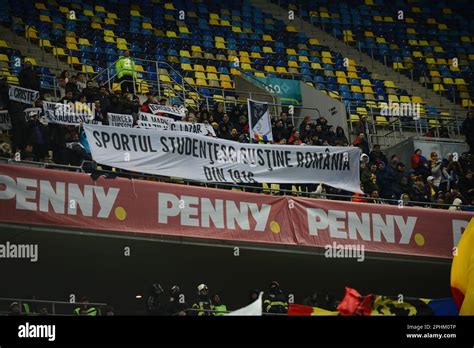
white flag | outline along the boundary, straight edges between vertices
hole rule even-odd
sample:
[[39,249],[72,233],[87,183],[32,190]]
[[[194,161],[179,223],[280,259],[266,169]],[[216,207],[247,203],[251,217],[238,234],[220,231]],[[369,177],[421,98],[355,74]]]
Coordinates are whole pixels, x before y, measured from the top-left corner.
[[233,316],[262,316],[262,300],[263,292],[260,292],[258,299],[245,307],[229,313],[226,315]]
[[268,107],[268,103],[261,102],[248,99],[249,126],[250,138],[257,141],[262,140],[270,142],[273,141],[271,122]]

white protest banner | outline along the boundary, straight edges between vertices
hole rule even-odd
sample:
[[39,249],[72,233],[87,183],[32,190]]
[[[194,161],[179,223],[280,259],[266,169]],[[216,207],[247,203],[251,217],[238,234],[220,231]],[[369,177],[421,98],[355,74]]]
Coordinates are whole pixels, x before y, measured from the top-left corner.
[[186,114],[186,108],[183,106],[176,107],[174,106],[168,106],[156,104],[149,104],[148,106],[150,111],[154,114],[160,113],[164,113],[173,115],[178,116],[182,118],[184,118]]
[[4,110],[0,111],[0,130],[8,130],[12,127],[10,118],[9,114],[7,110]]
[[273,141],[272,129],[270,117],[267,103],[252,100],[248,99],[249,126],[250,138],[258,141],[262,140],[267,141]]
[[9,89],[9,99],[15,101],[23,103],[28,104],[34,105],[34,103],[39,97],[39,91],[37,91],[20,87],[15,86],[11,86]]
[[157,123],[138,120],[137,123],[138,128],[153,129],[168,129],[168,126],[164,124]]
[[321,183],[352,192],[360,192],[359,167],[360,149],[356,147],[329,147],[280,145],[246,144],[190,133],[155,129],[126,128],[83,125],[89,143],[93,159],[98,163],[127,170],[152,174],[190,179],[205,182],[251,183]]
[[110,127],[111,126],[120,127],[129,127],[129,128],[133,127],[134,120],[132,115],[122,114],[111,113],[107,113]]
[[139,119],[143,121],[161,124],[167,125],[167,126],[171,123],[176,121],[172,118],[161,116],[159,116],[143,112],[139,112]]
[[36,118],[39,119],[41,115],[42,111],[42,109],[40,108],[26,108],[25,110],[24,108],[25,119],[27,122],[32,119]]

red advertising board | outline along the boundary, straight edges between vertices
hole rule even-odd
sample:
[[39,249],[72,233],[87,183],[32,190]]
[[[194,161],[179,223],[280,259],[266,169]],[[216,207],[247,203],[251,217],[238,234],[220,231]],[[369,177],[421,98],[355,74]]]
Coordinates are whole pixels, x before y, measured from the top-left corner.
[[451,258],[453,248],[474,213],[383,205],[265,195],[232,191],[121,178],[109,179],[102,177],[95,181],[87,174],[2,164],[0,168],[0,222],[15,223],[89,229],[116,232],[127,232],[288,245],[296,245],[322,248],[333,243],[340,245],[363,245],[366,251],[446,258]]

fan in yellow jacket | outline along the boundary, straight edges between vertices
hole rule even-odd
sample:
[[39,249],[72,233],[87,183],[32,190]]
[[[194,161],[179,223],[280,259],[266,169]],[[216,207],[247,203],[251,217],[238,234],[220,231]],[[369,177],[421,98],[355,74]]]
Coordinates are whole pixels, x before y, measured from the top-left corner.
[[129,50],[124,51],[124,55],[120,57],[116,64],[117,76],[120,82],[122,92],[134,93],[133,84],[137,77],[137,74],[134,61],[130,56]]

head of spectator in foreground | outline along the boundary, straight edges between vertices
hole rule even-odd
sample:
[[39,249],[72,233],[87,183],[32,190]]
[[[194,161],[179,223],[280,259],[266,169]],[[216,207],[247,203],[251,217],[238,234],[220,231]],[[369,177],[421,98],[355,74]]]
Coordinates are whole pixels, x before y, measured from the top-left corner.
[[272,281],[270,284],[269,289],[270,287],[269,292],[272,294],[278,294],[282,293],[279,282],[275,281]]
[[403,172],[401,173],[405,172],[405,164],[401,162],[398,162],[397,166],[396,167],[398,172]]
[[284,122],[286,122],[288,118],[288,114],[285,112],[281,112],[280,117],[280,119]]
[[228,115],[226,112],[223,116],[223,123],[225,124],[229,123],[230,120]]
[[219,295],[217,294],[215,294],[213,295],[211,300],[213,305],[218,306],[221,304],[221,300]]
[[438,155],[437,152],[433,152],[435,151],[431,152],[430,156],[430,160],[431,160],[433,164],[437,164],[439,161]]
[[33,66],[30,60],[27,60],[25,61],[23,66],[25,70],[32,70],[33,68]]
[[20,307],[18,303],[19,302],[12,302],[10,305],[9,310],[9,314],[12,315],[19,315],[20,313]]
[[198,285],[197,289],[198,291],[198,296],[201,297],[207,297],[209,293],[209,289],[208,289],[207,285],[202,283],[203,284]]
[[166,106],[167,102],[167,99],[163,98],[161,98],[159,102],[160,105],[165,106]]
[[155,99],[152,93],[148,93],[146,94],[147,102],[150,103],[154,103],[155,101]]
[[404,205],[410,201],[410,197],[408,193],[403,193],[400,198]]
[[124,53],[124,57],[129,57],[130,55],[130,54],[129,50],[125,50]]

